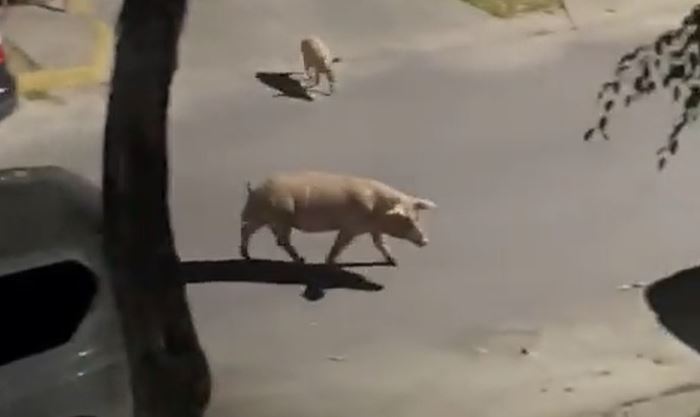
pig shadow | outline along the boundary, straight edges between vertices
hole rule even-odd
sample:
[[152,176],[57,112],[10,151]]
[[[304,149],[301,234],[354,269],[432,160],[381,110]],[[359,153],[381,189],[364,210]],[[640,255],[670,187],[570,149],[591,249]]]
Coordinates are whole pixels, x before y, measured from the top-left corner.
[[254,75],[260,82],[279,92],[273,97],[286,97],[308,101],[313,101],[314,99],[303,85],[300,80],[291,77],[294,75],[304,74],[299,72],[258,72]]
[[646,289],[645,298],[648,306],[655,312],[658,322],[667,330],[687,346],[700,353],[700,310],[700,267],[694,267],[676,273],[655,283]]
[[324,264],[301,264],[283,261],[265,260],[252,260],[233,259],[229,260],[208,260],[186,261],[181,263],[181,272],[188,283],[229,282],[238,282],[261,283],[283,285],[306,285],[305,291],[301,296],[310,301],[317,301],[325,296],[325,291],[329,289],[350,289],[359,291],[374,292],[381,291],[383,286],[369,280],[357,273],[344,270],[343,267],[360,267],[386,265],[385,263],[355,263],[339,264],[335,267]]

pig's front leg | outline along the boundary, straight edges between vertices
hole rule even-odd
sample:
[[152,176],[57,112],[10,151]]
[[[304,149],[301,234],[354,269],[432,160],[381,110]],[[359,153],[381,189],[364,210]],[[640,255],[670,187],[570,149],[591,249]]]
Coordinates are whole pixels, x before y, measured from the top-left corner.
[[326,263],[331,264],[335,264],[338,257],[341,253],[353,240],[356,236],[355,234],[342,230],[338,232],[338,233],[335,241],[328,254],[326,258]]
[[384,235],[380,232],[372,233],[372,239],[375,246],[381,253],[385,259],[385,260],[389,265],[396,266],[397,264],[396,260],[392,255],[390,251],[389,247],[385,240]]
[[312,88],[316,86],[320,83],[320,75],[316,67],[307,67],[305,71],[305,78],[302,86],[306,89]]
[[304,257],[301,257],[291,243],[291,234],[292,230],[291,227],[285,226],[275,226],[270,228],[277,239],[277,244],[286,251],[287,254],[291,257],[294,262],[305,263]]
[[332,70],[331,70],[326,73],[326,76],[328,83],[329,90],[328,95],[333,95],[335,90],[335,76]]

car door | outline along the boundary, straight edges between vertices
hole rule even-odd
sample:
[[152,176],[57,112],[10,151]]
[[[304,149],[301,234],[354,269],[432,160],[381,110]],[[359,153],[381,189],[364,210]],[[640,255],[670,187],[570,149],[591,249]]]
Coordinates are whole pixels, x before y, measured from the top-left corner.
[[72,417],[77,416],[114,417],[126,415],[129,405],[129,397],[126,362],[117,315],[106,283],[81,263],[71,260],[61,260],[0,276],[0,325],[4,347],[0,352],[0,415],[23,417]]

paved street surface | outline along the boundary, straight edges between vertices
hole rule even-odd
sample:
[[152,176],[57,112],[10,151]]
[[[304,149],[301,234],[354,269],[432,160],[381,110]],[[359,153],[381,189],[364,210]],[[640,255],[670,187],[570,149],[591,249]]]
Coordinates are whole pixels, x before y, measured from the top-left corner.
[[[541,36],[532,34],[481,42],[465,28],[464,43],[456,42],[457,24],[481,25],[491,31],[498,26],[479,13],[457,18],[441,32],[427,24],[415,44],[401,43],[398,29],[386,35],[391,42],[364,47],[341,28],[327,29],[351,54],[339,67],[338,94],[308,102],[279,96],[254,78],[254,71],[298,71],[297,40],[281,33],[260,42],[279,55],[266,56],[264,47],[244,53],[242,28],[229,28],[234,10],[222,1],[193,7],[174,95],[171,135],[173,219],[180,253],[184,260],[223,260],[237,258],[239,219],[248,180],[255,182],[274,171],[307,168],[367,175],[436,202],[439,208],[424,217],[431,244],[421,250],[401,241],[390,242],[400,266],[351,269],[384,289],[369,292],[371,285],[329,289],[315,302],[308,301],[298,277],[275,277],[285,285],[253,282],[262,278],[219,274],[212,283],[192,284],[189,293],[199,331],[216,376],[211,417],[477,416],[482,417],[593,416],[606,411],[622,412],[626,401],[646,402],[667,390],[694,391],[693,381],[700,369],[695,352],[659,327],[640,290],[618,291],[620,285],[638,281],[653,282],[696,264],[700,258],[700,197],[697,192],[700,145],[692,140],[699,128],[690,128],[682,139],[681,151],[662,175],[656,172],[655,154],[675,119],[667,94],[618,114],[611,126],[612,142],[583,143],[582,134],[596,118],[595,95],[621,53],[678,22],[682,12]],[[65,103],[30,102],[0,126],[0,166],[57,163],[99,181],[104,90],[65,94]],[[293,242],[309,260],[322,261],[333,235],[294,235]],[[250,252],[257,257],[287,259],[265,230],[254,236]],[[344,261],[379,260],[369,238],[361,238],[343,256]],[[340,287],[359,286],[341,280]]]

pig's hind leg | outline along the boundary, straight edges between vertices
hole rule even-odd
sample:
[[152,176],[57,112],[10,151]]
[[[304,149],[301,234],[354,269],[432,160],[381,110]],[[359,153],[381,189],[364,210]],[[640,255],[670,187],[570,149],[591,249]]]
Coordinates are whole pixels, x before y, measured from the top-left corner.
[[390,265],[396,266],[398,264],[390,251],[388,244],[386,243],[384,235],[381,233],[373,233],[372,238],[374,245],[380,252],[384,258],[386,262]]
[[282,226],[277,225],[269,227],[275,236],[277,241],[278,246],[284,249],[287,254],[291,257],[294,262],[305,263],[305,259],[301,257],[291,243],[291,238],[292,228],[288,226]]
[[261,223],[252,221],[242,223],[241,230],[240,255],[244,259],[249,260],[250,258],[248,249],[251,236],[261,228],[265,224]]

